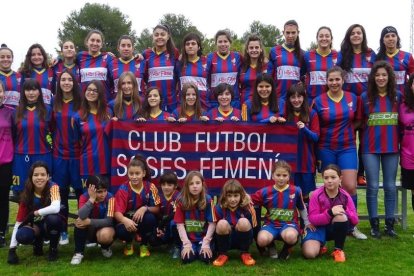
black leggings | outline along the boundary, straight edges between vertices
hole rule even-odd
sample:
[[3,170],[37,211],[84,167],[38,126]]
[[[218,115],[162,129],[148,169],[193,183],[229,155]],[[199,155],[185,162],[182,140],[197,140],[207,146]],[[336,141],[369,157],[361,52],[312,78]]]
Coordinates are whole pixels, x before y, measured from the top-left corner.
[[9,195],[10,187],[12,183],[12,163],[8,163],[0,165],[0,235],[4,236],[5,232],[7,228],[9,215]]

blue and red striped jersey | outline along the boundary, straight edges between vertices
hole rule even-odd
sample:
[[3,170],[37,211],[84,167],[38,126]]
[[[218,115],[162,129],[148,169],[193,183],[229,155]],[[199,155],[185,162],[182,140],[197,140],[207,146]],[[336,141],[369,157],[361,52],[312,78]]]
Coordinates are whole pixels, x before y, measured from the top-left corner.
[[361,95],[363,122],[363,134],[361,144],[362,153],[371,153],[375,154],[390,153],[395,153],[399,152],[399,139],[398,114],[399,106],[402,100],[402,95],[398,92],[396,97],[392,102],[388,96],[378,96],[374,103],[370,103],[366,92]]
[[21,73],[17,72],[11,70],[10,72],[5,72],[0,70],[0,79],[3,83],[5,86],[5,97],[4,104],[9,106],[14,107],[18,106],[20,98],[20,93]]
[[385,61],[389,62],[392,67],[393,67],[396,79],[397,86],[397,90],[401,93],[403,94],[404,92],[404,88],[406,81],[407,81],[410,74],[414,73],[414,61],[413,57],[411,53],[399,50],[395,53],[390,55],[388,53],[386,58]]
[[371,69],[376,59],[376,55],[373,50],[369,49],[368,53],[354,53],[353,55],[351,71],[346,73],[344,81],[343,90],[351,92],[359,96],[364,92],[367,91],[368,83],[368,77],[371,71]]
[[240,218],[244,218],[248,219],[253,228],[254,227],[258,226],[257,225],[256,213],[254,209],[252,204],[248,204],[250,205],[243,207],[245,208],[239,207],[234,210],[229,209],[231,208],[223,208],[219,205],[221,204],[216,204],[214,210],[215,215],[216,219],[217,222],[222,219],[226,220],[232,227],[235,227],[237,223]]
[[255,90],[255,85],[257,77],[257,76],[267,72],[267,64],[265,63],[262,68],[258,68],[250,66],[249,66],[245,72],[241,71],[239,77],[239,84],[241,92],[240,97],[241,105],[247,101],[248,100],[252,101],[253,94]]
[[280,190],[273,185],[261,189],[251,195],[251,199],[254,205],[264,207],[266,210],[264,225],[273,225],[276,227],[280,228],[288,224],[294,224],[298,225],[298,209],[302,211],[305,207],[303,200],[301,190],[299,187],[292,185],[288,185],[284,188]]
[[[122,108],[123,112],[121,117],[118,117],[119,120],[134,120],[140,117],[139,112],[141,111],[139,110],[135,110],[132,102],[128,102],[123,101],[122,104]],[[115,108],[115,99],[110,102],[109,102],[108,106],[111,110],[113,115],[116,116],[115,113],[114,106]]]
[[341,55],[337,51],[332,49],[328,55],[323,55],[319,54],[317,50],[310,50],[305,53],[304,58],[306,69],[306,86],[308,97],[310,102],[318,96],[326,92],[327,92],[326,79],[326,74],[328,70],[337,64],[339,64],[341,59]]
[[[191,114],[186,113],[186,116],[187,122],[190,121],[199,121],[200,119],[201,118],[197,118],[195,113]],[[181,108],[180,105],[178,108],[173,111],[171,115],[176,119],[179,119],[180,118],[180,114]]]
[[[88,218],[93,219],[104,219],[108,217],[114,217],[115,203],[115,197],[109,192],[108,192],[105,198],[102,202],[96,202],[93,204],[93,208],[91,212],[88,217]],[[85,205],[88,201],[89,199],[89,195],[87,191],[80,196],[79,200],[78,209],[79,209]]]
[[329,97],[327,92],[317,97],[313,102],[313,108],[319,116],[320,133],[318,145],[319,148],[335,150],[341,150],[355,148],[355,141],[356,143],[355,133],[353,125],[354,121],[363,119],[360,113],[360,106],[361,102],[359,97],[352,93],[343,91],[343,96],[339,102],[336,102]]
[[138,61],[133,58],[126,61],[120,58],[116,59],[113,59],[109,65],[109,70],[113,79],[114,85],[114,93],[116,94],[118,91],[118,84],[119,78],[122,73],[129,71],[133,73],[135,77],[138,84],[138,90],[140,97],[144,96],[145,89],[144,76],[145,65],[145,61]]
[[213,202],[211,196],[206,195],[206,208],[202,210],[194,207],[190,210],[184,210],[179,199],[177,202],[176,207],[176,211],[174,216],[174,220],[176,224],[184,224],[185,226],[188,237],[191,242],[200,242],[205,235],[208,227],[208,223],[216,222],[213,209],[214,207]]
[[197,86],[202,106],[205,110],[209,108],[209,102],[207,98],[208,97],[207,78],[207,59],[205,56],[201,56],[195,61],[188,61],[186,65],[181,62],[177,62],[175,70],[176,71],[175,75],[176,75],[180,85],[180,92],[184,84],[189,83],[193,83]]
[[219,107],[215,107],[217,108],[213,108],[203,114],[206,116],[211,120],[215,120],[215,119],[220,117],[224,118],[225,121],[230,120],[231,120],[232,117],[236,117],[240,119],[238,120],[241,120],[241,110],[240,110],[236,108],[231,108],[231,110],[227,112],[222,111]]
[[[85,122],[81,118],[80,110],[73,117],[73,126],[76,140],[80,142],[80,174],[83,175],[106,174],[110,173],[109,165],[110,159],[110,153],[108,141],[105,131],[106,126],[109,122],[109,118],[105,121],[101,121],[96,114],[89,113]],[[109,114],[112,113],[108,110]]]
[[[300,129],[298,133],[297,156],[297,168],[296,173],[315,173],[316,169],[316,163],[315,146],[318,142],[320,133],[319,124],[319,119],[317,114],[315,110],[311,110],[310,115],[310,122],[306,123],[304,128]],[[294,122],[296,123],[300,121],[299,116],[294,116]]]
[[176,202],[180,195],[180,192],[176,190],[175,190],[172,195],[168,198],[167,199],[161,191],[160,194],[160,213],[162,217],[169,217],[172,219],[175,212],[175,210]]
[[22,222],[26,219],[30,212],[35,211],[41,209],[50,205],[51,201],[53,201],[60,200],[60,196],[59,187],[56,183],[49,181],[47,185],[49,185],[50,189],[49,193],[50,199],[46,205],[42,204],[42,198],[39,196],[35,195],[33,199],[33,202],[32,209],[29,209],[29,205],[28,207],[24,202],[20,202],[16,220],[18,222]]
[[51,122],[52,112],[50,106],[46,105],[46,116],[45,120],[40,119],[38,109],[35,107],[26,107],[26,110],[24,111],[23,118],[19,121],[15,118],[14,132],[15,134],[15,153],[22,154],[43,154],[51,152],[51,148],[47,140],[46,136],[50,133],[51,129]]
[[129,212],[133,213],[143,206],[149,206],[147,207],[155,206],[159,206],[161,202],[159,196],[157,187],[149,181],[143,181],[142,186],[140,191],[136,191],[131,188],[131,184],[128,182],[120,186],[115,195],[115,212],[119,212],[125,215],[125,214]]
[[79,67],[77,64],[73,64],[69,65],[65,64],[63,60],[59,60],[52,68],[53,72],[52,84],[52,91],[54,95],[56,92],[58,79],[63,71],[66,70],[72,73],[76,78],[74,81],[76,81],[80,84],[80,74]]
[[53,132],[52,130],[53,140],[53,157],[59,157],[63,159],[79,159],[80,153],[80,149],[79,144],[75,136],[74,130],[72,126],[72,118],[78,111],[73,109],[73,101],[72,100],[68,101],[62,101],[62,110],[58,112],[53,111],[52,116],[52,123]]
[[171,116],[171,114],[165,111],[160,111],[159,113],[154,116],[152,115],[149,116],[149,118],[147,118],[147,121],[166,121],[167,119],[167,118]]
[[156,86],[160,91],[162,95],[163,110],[170,105],[175,106],[178,101],[178,95],[176,89],[176,78],[174,74],[174,70],[179,54],[178,50],[175,49],[173,57],[166,51],[160,53],[156,53],[153,49],[145,49],[142,54],[144,58],[145,62],[145,70],[144,77],[148,87],[152,86]]
[[76,61],[79,67],[80,73],[80,82],[83,93],[90,81],[95,80],[100,80],[105,88],[105,92],[107,103],[112,99],[113,80],[111,75],[111,71],[109,70],[109,66],[112,62],[112,58],[109,54],[101,53],[95,56],[90,55],[87,51],[83,51],[79,53],[78,52]]
[[50,68],[42,68],[38,69],[34,68],[30,73],[30,76],[25,76],[23,73],[21,76],[21,87],[23,86],[25,79],[29,78],[36,79],[40,85],[42,91],[41,91],[45,105],[51,105],[52,103],[52,88],[53,70]]
[[237,101],[240,99],[239,82],[239,76],[242,60],[240,53],[231,51],[227,56],[223,57],[216,52],[208,54],[207,60],[208,83],[210,90],[209,101],[214,103],[218,102],[215,97],[213,91],[216,86],[221,83],[226,83],[233,86],[234,92],[234,96],[233,101]]
[[262,104],[262,107],[259,113],[252,114],[251,110],[252,106],[252,102],[249,100],[243,104],[242,107],[242,117],[244,121],[265,123],[269,122],[270,117],[274,116],[276,117],[283,116],[282,111],[284,107],[284,101],[282,100],[279,101],[279,111],[275,113],[275,112],[271,111],[268,105],[269,104]]
[[303,57],[304,53],[301,49],[302,55],[302,59],[300,60],[296,57],[294,52],[294,48],[290,49],[283,45],[279,45],[272,47],[269,56],[269,60],[267,70],[268,73],[272,75],[273,79],[275,80],[276,90],[277,97],[285,99],[288,88],[292,85],[300,81],[301,77],[305,74],[305,67]]

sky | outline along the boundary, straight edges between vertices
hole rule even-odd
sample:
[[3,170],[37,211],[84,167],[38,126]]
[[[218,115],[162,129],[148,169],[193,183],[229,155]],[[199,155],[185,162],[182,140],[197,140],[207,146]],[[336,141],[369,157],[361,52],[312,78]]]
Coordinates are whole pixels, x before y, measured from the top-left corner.
[[386,26],[391,25],[397,28],[400,36],[403,50],[410,51],[410,22],[411,0],[390,1],[386,0],[367,1],[361,0],[333,0],[329,1],[317,0],[291,0],[287,1],[263,0],[206,0],[202,6],[199,1],[175,0],[140,1],[122,0],[90,1],[77,0],[63,1],[54,1],[50,0],[36,1],[8,0],[0,4],[2,25],[0,29],[0,43],[6,43],[14,52],[15,59],[12,67],[15,71],[23,60],[27,50],[33,43],[41,43],[47,52],[55,56],[58,45],[58,30],[73,10],[79,11],[87,2],[106,4],[112,7],[116,7],[132,21],[133,28],[138,36],[144,28],[154,28],[165,13],[182,14],[205,35],[210,39],[220,29],[229,28],[241,37],[253,21],[258,20],[265,24],[272,24],[282,30],[284,22],[294,18],[299,24],[301,46],[304,49],[308,48],[312,41],[315,41],[317,29],[321,26],[329,26],[333,33],[333,47],[338,50],[348,27],[355,23],[363,25],[366,29],[369,47],[377,51],[381,30]]

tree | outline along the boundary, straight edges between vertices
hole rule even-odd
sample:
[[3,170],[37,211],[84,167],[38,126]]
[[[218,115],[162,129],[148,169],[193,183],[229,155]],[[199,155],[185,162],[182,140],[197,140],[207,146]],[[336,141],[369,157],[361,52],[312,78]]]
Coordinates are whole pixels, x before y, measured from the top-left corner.
[[203,36],[201,32],[196,27],[192,25],[191,21],[181,14],[177,15],[171,13],[163,15],[163,16],[159,22],[164,25],[164,24],[168,26],[170,28],[172,37],[175,44],[178,49],[181,50],[182,46],[182,42],[185,35],[191,32],[193,32],[199,34],[203,41]]
[[311,42],[311,43],[309,47],[308,46],[307,51],[315,49],[317,49],[318,46],[316,42],[312,41]]
[[104,4],[87,3],[78,11],[72,11],[65,21],[61,23],[63,27],[58,29],[58,39],[60,44],[67,40],[72,40],[78,49],[85,49],[84,40],[88,32],[93,29],[97,29],[103,32],[105,39],[103,50],[115,53],[117,52],[117,42],[120,36],[126,34],[132,36],[134,40],[138,40],[134,32],[131,27],[133,23],[117,8],[113,8]]
[[243,41],[246,41],[249,35],[254,34],[254,33],[260,35],[261,38],[263,43],[264,47],[269,48],[283,43],[282,33],[281,32],[276,26],[272,25],[271,24],[267,25],[264,24],[259,21],[254,21],[249,25],[249,29],[243,35]]
[[152,46],[153,42],[152,41],[152,34],[148,28],[145,28],[141,33],[139,37],[137,38],[136,43],[135,49],[136,49],[138,53],[140,53],[144,50]]

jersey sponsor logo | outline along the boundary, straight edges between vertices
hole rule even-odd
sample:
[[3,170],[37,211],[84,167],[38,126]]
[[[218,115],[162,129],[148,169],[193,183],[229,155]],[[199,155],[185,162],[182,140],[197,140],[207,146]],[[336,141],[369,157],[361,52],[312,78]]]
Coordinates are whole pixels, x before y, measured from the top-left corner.
[[204,221],[192,220],[185,220],[185,225],[187,232],[194,233],[199,233],[203,231],[204,229],[205,222]]
[[397,71],[393,72],[395,73],[396,84],[399,85],[404,84],[406,80],[406,72],[404,71]]
[[107,77],[107,69],[105,68],[100,67],[98,68],[84,68],[80,70],[81,78],[81,82],[88,82],[93,80],[97,80],[106,81]]
[[192,83],[196,85],[199,91],[206,91],[207,89],[207,79],[202,77],[188,76],[182,76],[184,77],[180,77],[181,87],[182,90],[184,84],[188,83]]
[[6,91],[5,93],[5,97],[4,104],[9,105],[17,106],[19,103],[20,97],[20,93],[17,91]]
[[237,79],[237,72],[232,72],[228,73],[215,73],[211,75],[211,86],[214,87],[218,86],[218,84],[222,83],[226,83],[230,85],[234,85],[236,83]]
[[285,209],[277,208],[272,208],[269,213],[269,218],[272,220],[285,221],[289,221],[293,220],[294,210]]
[[282,80],[282,79],[289,80],[299,80],[300,78],[300,68],[296,66],[281,65],[283,66],[277,66],[277,79]]
[[311,71],[310,74],[310,85],[326,85],[326,72],[324,71]]
[[371,69],[372,68],[352,68],[352,71],[347,73],[345,79],[345,83],[364,83],[368,82],[368,77],[370,73]]
[[368,126],[386,126],[397,125],[398,123],[398,113],[396,112],[379,112],[377,113],[373,113],[369,114],[369,117],[367,123]]
[[172,66],[166,66],[162,67],[158,67],[150,68],[149,71],[149,78],[148,80],[149,82],[166,80],[172,80],[174,76],[174,67]]

